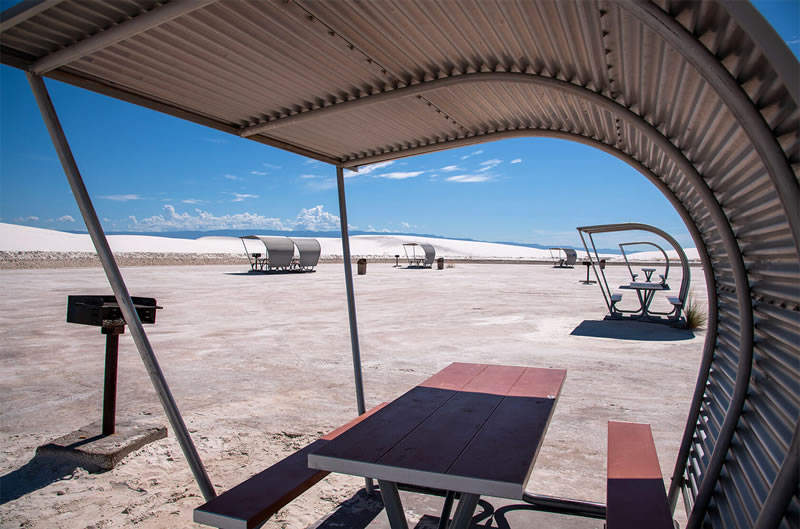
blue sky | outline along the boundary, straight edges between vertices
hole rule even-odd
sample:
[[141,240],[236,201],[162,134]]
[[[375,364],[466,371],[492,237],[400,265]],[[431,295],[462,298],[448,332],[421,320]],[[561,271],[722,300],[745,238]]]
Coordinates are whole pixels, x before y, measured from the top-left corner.
[[[334,167],[53,81],[46,83],[95,206],[107,232],[240,229],[244,235],[263,229],[338,230],[338,210]],[[440,236],[578,246],[576,226],[612,222],[644,222],[665,229],[685,245],[693,245],[680,218],[660,192],[636,171],[615,158],[590,147],[553,139],[516,139],[430,154],[369,167],[347,177],[348,212],[351,229],[435,234]],[[85,230],[84,226],[22,71],[0,66],[0,219],[5,222],[63,230]],[[800,53],[800,3],[768,0],[755,3],[796,54]]]

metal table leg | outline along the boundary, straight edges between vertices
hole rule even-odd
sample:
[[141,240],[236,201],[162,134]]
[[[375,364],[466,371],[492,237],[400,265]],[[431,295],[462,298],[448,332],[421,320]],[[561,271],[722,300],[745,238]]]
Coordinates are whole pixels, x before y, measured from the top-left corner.
[[391,529],[408,529],[408,525],[403,508],[396,483],[382,480],[378,480],[380,490]]
[[455,491],[448,491],[446,495],[440,519],[438,526],[438,529],[447,529],[449,522],[450,515],[455,495]]
[[480,496],[476,494],[472,494],[462,493],[460,497],[459,503],[449,529],[467,529],[469,526]]

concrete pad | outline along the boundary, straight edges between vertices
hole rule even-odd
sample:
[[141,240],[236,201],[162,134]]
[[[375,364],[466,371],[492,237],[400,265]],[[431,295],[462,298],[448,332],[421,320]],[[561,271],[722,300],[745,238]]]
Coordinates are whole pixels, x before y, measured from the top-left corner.
[[167,437],[167,428],[162,425],[149,425],[131,421],[116,421],[115,433],[110,435],[103,435],[101,421],[95,422],[67,434],[37,448],[36,455],[43,457],[53,457],[72,462],[89,470],[99,469],[104,470],[110,470],[126,456],[147,444]]

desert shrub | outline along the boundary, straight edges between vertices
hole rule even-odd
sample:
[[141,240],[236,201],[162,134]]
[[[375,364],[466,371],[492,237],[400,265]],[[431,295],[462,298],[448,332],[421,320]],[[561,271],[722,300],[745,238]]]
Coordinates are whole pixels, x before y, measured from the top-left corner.
[[453,263],[448,263],[444,266],[447,268],[455,268],[455,264]]
[[702,306],[696,299],[691,292],[688,297],[684,311],[688,329],[701,329],[705,327],[708,317],[706,307]]

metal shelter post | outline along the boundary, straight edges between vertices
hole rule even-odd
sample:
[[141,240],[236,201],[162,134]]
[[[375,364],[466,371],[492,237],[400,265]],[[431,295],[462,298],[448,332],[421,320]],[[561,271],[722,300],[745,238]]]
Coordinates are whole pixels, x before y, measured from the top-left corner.
[[[342,166],[337,166],[336,170],[341,233],[348,309],[351,343],[358,415],[365,414],[366,409],[364,396],[362,372],[356,313],[349,238],[343,170]],[[372,481],[367,477],[366,482],[366,490],[368,494],[372,494],[374,490]]]
[[58,156],[107,277],[146,369],[196,481],[206,501],[217,495],[202,463],[185,425],[144,330],[100,223],[75,161],[44,82],[40,76],[28,72],[26,75]]

